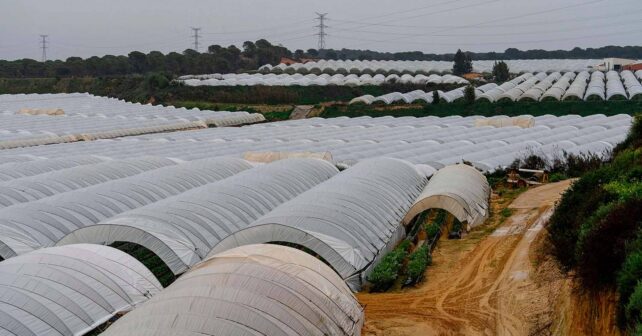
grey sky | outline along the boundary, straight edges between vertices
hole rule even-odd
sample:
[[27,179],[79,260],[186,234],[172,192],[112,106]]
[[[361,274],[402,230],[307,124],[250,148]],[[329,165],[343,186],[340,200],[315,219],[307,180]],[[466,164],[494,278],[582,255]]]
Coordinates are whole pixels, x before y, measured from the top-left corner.
[[40,58],[38,34],[49,34],[49,59],[63,59],[70,56],[88,57],[94,55],[125,54],[133,50],[181,51],[191,46],[190,26],[202,27],[202,46],[240,44],[244,41],[264,38],[292,49],[306,49],[316,47],[314,11],[329,12],[327,44],[329,48],[353,48],[386,51],[403,51],[416,50],[435,53],[451,52],[459,48],[475,51],[501,51],[509,47],[524,49],[569,49],[573,47],[598,47],[606,45],[639,45],[642,34],[642,1],[638,0],[375,0],[188,0],[178,1],[132,0],[0,0],[0,59]]

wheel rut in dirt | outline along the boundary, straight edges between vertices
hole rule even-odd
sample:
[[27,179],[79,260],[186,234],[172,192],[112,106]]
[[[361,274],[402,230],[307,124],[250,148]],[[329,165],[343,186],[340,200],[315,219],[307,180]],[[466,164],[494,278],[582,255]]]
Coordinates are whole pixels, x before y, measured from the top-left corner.
[[542,323],[541,318],[551,307],[544,289],[538,287],[532,279],[533,267],[529,257],[531,246],[552,213],[553,205],[571,182],[566,181],[542,186],[526,191],[511,203],[512,215],[489,234],[473,232],[461,240],[442,240],[433,255],[433,266],[429,268],[424,282],[417,287],[390,293],[359,293],[358,298],[366,307],[366,322],[363,334],[368,335],[528,335]]

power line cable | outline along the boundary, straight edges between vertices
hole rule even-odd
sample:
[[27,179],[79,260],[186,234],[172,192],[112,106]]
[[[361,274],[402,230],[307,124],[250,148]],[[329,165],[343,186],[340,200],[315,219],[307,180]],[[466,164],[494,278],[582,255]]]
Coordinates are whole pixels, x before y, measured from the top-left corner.
[[[529,40],[510,41],[494,42],[486,42],[450,43],[430,42],[434,45],[452,46],[473,45],[499,45],[506,44],[510,45],[521,44],[540,43],[553,42],[565,41],[579,39],[586,39],[600,37],[607,37],[612,36],[615,34],[625,34],[638,33],[642,32],[642,29],[635,29],[637,30],[620,31],[601,34],[597,34],[582,36],[571,37],[567,38],[551,39]],[[385,41],[370,39],[355,38],[347,36],[337,35],[332,36],[342,39],[363,41],[370,42],[388,42],[390,41]],[[427,43],[418,41],[419,42],[402,42],[405,43],[415,43],[423,45]]]
[[[503,0],[487,0],[477,3],[473,4],[469,4],[465,6],[461,6],[457,7],[442,9],[444,10],[433,11],[429,13],[414,15],[401,18],[407,20],[409,19],[413,19],[421,17],[426,17],[457,11],[464,9],[468,9],[501,1]],[[372,23],[365,23],[358,27],[350,27],[353,28],[359,28],[378,25],[379,24],[383,24],[396,21],[400,19],[389,19],[389,20]],[[335,30],[341,31],[347,28],[336,28],[335,26]]]
[[[519,22],[520,27],[527,26],[538,26],[558,23],[581,22],[591,20],[603,20],[617,18],[624,16],[636,15],[642,12],[642,8],[634,11],[629,10],[615,14],[594,16],[567,18],[556,20],[549,20],[532,22]],[[370,24],[383,27],[412,28],[440,28],[447,29],[458,28],[461,26],[435,25],[415,25],[393,24],[385,24],[387,23],[376,24],[370,23]],[[516,25],[512,23],[510,24],[480,25],[474,28],[490,28],[513,27]],[[332,21],[343,22],[357,24],[369,24],[361,21],[346,20],[334,19],[333,17]]]
[[[542,10],[518,15],[514,15],[509,17],[505,17],[472,24],[457,26],[439,30],[428,33],[429,34],[434,34],[444,32],[451,30],[470,28],[481,26],[485,24],[489,24],[513,20],[521,18],[540,15],[554,12],[568,9],[591,5],[602,2],[607,0],[593,0],[591,1],[585,2],[569,5]],[[397,38],[384,40],[372,40],[372,42],[383,43],[391,42],[395,43],[402,39],[406,39],[412,37],[417,37],[415,36],[402,36]],[[426,36],[427,34],[424,34],[420,36]]]
[[[549,30],[545,30],[522,32],[492,33],[485,33],[473,34],[469,33],[451,34],[436,34],[414,33],[407,33],[383,31],[355,30],[349,29],[345,29],[345,31],[383,35],[394,35],[412,37],[420,36],[443,37],[462,37],[475,36],[479,37],[492,36],[514,36],[533,35],[564,32],[575,31],[583,31],[587,29],[603,29],[603,26],[597,26],[590,22],[589,23],[588,27],[584,26],[564,29],[563,31],[559,29]],[[610,25],[611,27],[618,26],[622,26],[630,24],[640,24],[639,18],[634,20],[618,22]]]

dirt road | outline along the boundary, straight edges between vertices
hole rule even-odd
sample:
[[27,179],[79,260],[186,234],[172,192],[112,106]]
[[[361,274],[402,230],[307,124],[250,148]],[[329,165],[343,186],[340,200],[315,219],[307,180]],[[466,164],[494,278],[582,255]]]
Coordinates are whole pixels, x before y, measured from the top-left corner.
[[443,240],[433,255],[433,265],[429,268],[426,281],[417,288],[404,289],[400,292],[376,294],[360,293],[357,298],[366,306],[366,323],[363,335],[526,335],[537,334],[539,329],[548,328],[552,322],[552,306],[550,288],[538,286],[532,279],[533,267],[529,254],[531,246],[552,213],[552,206],[570,182],[561,182],[532,189],[524,193],[511,203],[513,214],[488,236],[481,228],[461,240]]

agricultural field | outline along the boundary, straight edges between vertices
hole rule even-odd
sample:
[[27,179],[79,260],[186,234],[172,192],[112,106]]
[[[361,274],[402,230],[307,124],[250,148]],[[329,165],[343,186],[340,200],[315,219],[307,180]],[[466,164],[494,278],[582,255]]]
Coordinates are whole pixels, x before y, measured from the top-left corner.
[[[206,322],[225,310],[236,323],[233,332],[240,332],[260,321],[259,316],[249,320],[243,306],[272,306],[266,292],[280,292],[285,302],[297,302],[303,296],[306,319],[328,315],[328,324],[285,324],[274,330],[306,334],[377,335],[389,329],[408,335],[428,330],[473,334],[493,328],[492,321],[503,320],[502,331],[521,334],[547,323],[495,305],[508,299],[483,290],[494,280],[506,294],[527,283],[537,293],[543,285],[530,278],[511,279],[489,266],[474,274],[473,270],[487,264],[528,273],[528,259],[506,260],[509,254],[529,251],[561,192],[569,186],[569,180],[527,191],[503,185],[503,177],[510,168],[526,167],[551,171],[557,181],[579,176],[607,162],[632,130],[633,117],[626,114],[479,116],[360,117],[314,118],[265,123],[263,115],[244,111],[223,111],[134,103],[86,94],[24,94],[0,96],[0,253],[0,269],[18,279],[12,286],[26,289],[33,285],[56,288],[67,282],[83,285],[64,289],[67,300],[83,302],[83,306],[69,304],[75,316],[59,325],[74,333],[124,335],[182,328],[159,320],[149,325],[157,310],[174,312],[181,318],[195,308],[192,297],[202,295],[198,300],[224,300],[230,303],[201,313],[203,333],[212,327]],[[53,301],[25,290],[11,297],[12,301],[38,302],[23,312],[4,310],[14,318],[61,319],[70,313]],[[473,310],[454,318],[459,306],[470,304],[457,295],[469,275],[481,289],[475,293],[492,300],[492,315]],[[55,278],[39,277],[33,260],[40,260],[52,273],[60,272],[60,260],[72,271]],[[108,273],[109,291],[81,274]],[[524,310],[538,309],[553,315],[546,303],[527,304],[527,296],[517,303]],[[634,104],[627,100],[562,102],[570,104]],[[35,323],[22,326],[50,335],[56,328]],[[420,316],[443,315],[438,324],[427,324]],[[83,287],[95,291],[92,301],[84,302]],[[340,299],[342,306],[321,299],[328,295]],[[350,109],[368,109],[376,106],[343,104]],[[283,321],[298,321],[298,315],[284,314]],[[201,292],[211,284],[221,290]],[[287,105],[278,107],[280,113],[290,113]],[[251,109],[266,114],[263,104]],[[437,297],[426,294],[442,287]],[[425,106],[466,106],[458,103]],[[397,312],[393,317],[382,313],[391,309]],[[104,310],[101,305],[124,308]],[[229,298],[231,292],[248,293]],[[447,275],[457,269],[460,276]]]
[[620,0],[528,1],[443,1],[414,7],[407,1],[306,1],[130,2],[125,7],[111,2],[68,0],[63,10],[54,2],[0,1],[0,74],[0,336],[532,336],[642,336],[642,49],[635,37],[640,32],[611,30],[616,26],[639,26],[639,1]]

